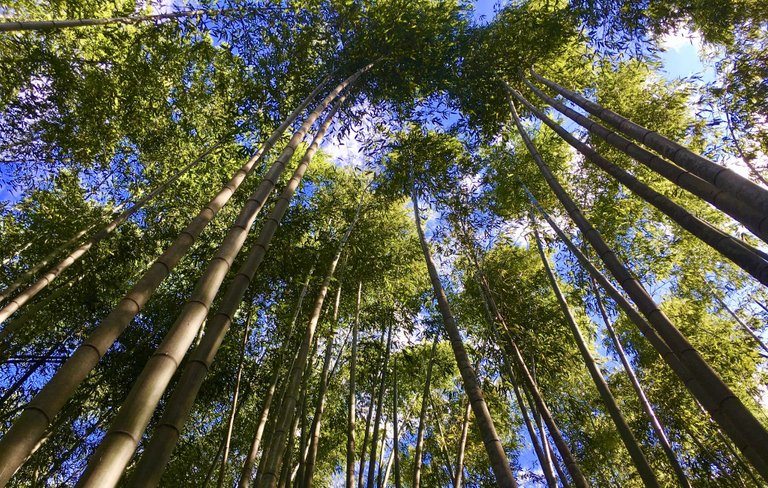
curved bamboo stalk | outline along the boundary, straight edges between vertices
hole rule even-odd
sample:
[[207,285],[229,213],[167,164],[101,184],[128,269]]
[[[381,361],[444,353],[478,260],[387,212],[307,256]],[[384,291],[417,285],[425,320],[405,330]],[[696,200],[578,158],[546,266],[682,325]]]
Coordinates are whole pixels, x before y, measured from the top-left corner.
[[634,176],[604,158],[590,147],[580,141],[534,106],[520,94],[505,84],[510,94],[568,143],[592,162],[625,186],[638,196],[663,213],[683,228],[730,260],[763,284],[768,286],[768,262],[764,253],[735,238],[693,215],[667,197],[641,182]]
[[510,99],[510,109],[526,145],[547,182],[568,213],[618,282],[636,304],[656,332],[671,350],[690,371],[692,377],[697,380],[695,384],[683,375],[681,377],[694,395],[734,441],[764,478],[768,478],[768,432],[752,413],[730,389],[665,315],[645,289],[607,245],[597,231],[582,214],[579,208],[556,180],[525,132],[520,122],[513,104]]
[[414,209],[414,217],[418,235],[434,292],[438,303],[438,307],[443,318],[443,324],[448,334],[457,364],[463,380],[464,388],[471,402],[477,425],[481,433],[486,451],[498,486],[506,488],[517,488],[507,457],[496,430],[474,370],[470,363],[456,322],[452,314],[447,298],[443,289],[425,237],[422,229],[418,205],[418,199],[414,182],[411,195]]
[[[281,137],[283,133],[320,92],[325,84],[324,80],[286,119],[252,157],[233,176],[189,224],[120,301],[115,308],[94,330],[29,404],[0,442],[0,486],[5,485],[43,437],[52,420],[58,413],[77,388],[143,307],[154,292],[192,246],[205,227],[209,224],[263,157]],[[266,177],[274,177],[275,171],[270,171]]]
[[701,198],[741,223],[762,240],[768,243],[768,215],[757,211],[744,200],[729,192],[724,191],[685,170],[674,165],[592,120],[571,109],[557,100],[547,95],[527,80],[522,80],[539,98],[589,131],[605,140],[610,145],[618,149],[676,185]]
[[607,109],[547,79],[532,71],[532,76],[539,81],[573,102],[588,112],[615,127],[626,135],[646,145],[685,169],[716,186],[741,197],[764,214],[768,213],[768,191],[731,170],[697,154],[659,134],[632,122],[618,114]]
[[[266,185],[262,184],[251,197],[220,246],[219,251],[196,285],[191,297],[160,345],[148,361],[112,423],[110,428],[76,486],[100,488],[116,484],[138,445],[136,440],[140,439],[163,393],[201,326],[230,266],[245,241],[249,229],[274,186],[274,180]],[[166,424],[180,430],[207,371],[254,275],[261,263],[280,222],[289,207],[290,201],[344,97],[343,95],[330,111],[266,221],[257,241],[226,293],[219,309],[209,324],[200,346],[195,350],[187,368],[194,372],[184,375],[176,390],[180,392],[181,398],[169,402],[168,409],[180,423]],[[289,144],[277,162],[281,168],[275,180],[294,152]],[[292,141],[297,145],[312,122],[310,115]],[[314,112],[318,114],[337,95],[332,92]],[[163,467],[153,457],[154,464],[158,469]],[[142,480],[135,480],[142,486],[149,486]]]

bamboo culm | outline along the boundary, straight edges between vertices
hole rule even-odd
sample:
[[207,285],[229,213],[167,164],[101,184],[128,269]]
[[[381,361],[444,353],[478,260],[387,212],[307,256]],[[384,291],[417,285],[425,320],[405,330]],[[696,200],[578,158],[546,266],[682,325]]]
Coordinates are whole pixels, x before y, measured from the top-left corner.
[[600,296],[600,294],[594,279],[591,280],[592,287],[598,310],[604,325],[611,339],[615,349],[645,412],[648,416],[654,431],[676,475],[681,486],[685,488],[692,488],[684,471],[673,450],[664,428],[661,424],[635,373],[628,359],[621,343],[610,321]]
[[634,176],[604,158],[593,149],[580,141],[561,126],[534,106],[518,92],[504,84],[508,92],[570,145],[596,165],[609,174],[639,197],[666,215],[673,221],[730,260],[763,284],[768,286],[768,261],[765,254],[742,241],[726,233],[693,215],[672,200],[641,182]]
[[415,488],[420,488],[421,473],[423,460],[424,434],[426,427],[426,420],[428,405],[428,400],[431,390],[431,379],[435,354],[439,336],[436,334],[433,340],[430,356],[428,361],[424,387],[422,395],[422,399],[415,447],[413,481],[412,486]]
[[49,425],[77,388],[143,307],[157,288],[192,246],[205,227],[209,224],[263,157],[279,139],[283,133],[320,92],[325,84],[325,80],[294,110],[261,147],[234,175],[190,223],[119,302],[116,307],[91,333],[83,343],[32,400],[0,441],[0,486],[5,485],[43,437]]
[[763,241],[768,242],[768,216],[751,207],[745,200],[731,193],[723,190],[679,167],[666,161],[658,156],[573,110],[557,100],[547,95],[525,79],[524,84],[541,99],[592,133],[600,137],[612,146],[618,149],[676,185],[701,198],[743,224]]
[[265,468],[259,482],[260,487],[274,487],[277,483],[277,468],[286,448],[285,436],[289,430],[290,414],[296,408],[297,391],[303,375],[304,366],[308,361],[309,350],[315,336],[315,332],[326,294],[344,248],[355,225],[360,216],[363,202],[362,198],[353,219],[338,244],[336,251],[320,289],[307,325],[301,345],[297,353],[297,367],[291,373],[286,386],[286,395],[276,425],[273,441],[264,464]]
[[[339,106],[345,100],[342,95],[328,114],[318,130],[313,140],[267,219],[256,241],[246,259],[225,293],[219,308],[209,322],[201,342],[193,352],[168,404],[164,415],[150,444],[156,444],[148,458],[147,470],[155,472],[151,481],[137,472],[133,478],[134,486],[149,486],[158,479],[167,460],[165,456],[171,453],[205,377],[238,309],[248,287],[253,279],[265,256],[279,224],[286,212],[293,196]],[[163,383],[154,378],[146,385],[161,394],[162,390],[158,385],[167,385],[175,371],[176,366],[191,343],[193,335],[179,328],[178,338],[172,337],[173,327],[153,357],[162,362],[157,368],[164,368]],[[140,399],[142,409],[146,412],[141,420],[141,430],[143,431],[159,399],[159,395],[151,396],[148,391],[138,392],[134,398]],[[200,325],[190,324],[190,319],[181,320],[176,322],[197,332]],[[117,424],[116,429],[123,433],[139,423],[133,422],[131,426]],[[212,291],[208,296],[213,297]]]
[[383,402],[386,386],[389,358],[391,353],[393,320],[390,319],[382,368],[382,373],[378,392],[376,413],[373,423],[373,431],[371,443],[371,449],[368,467],[366,488],[374,488],[376,476],[376,461],[379,444],[378,445],[379,430],[381,419],[383,412]]
[[[681,377],[694,395],[727,433],[764,478],[768,479],[768,432],[752,413],[730,389],[665,315],[645,289],[607,245],[600,235],[584,217],[580,210],[555,178],[528,137],[519,121],[514,105],[510,99],[510,109],[525,143],[548,184],[590,244],[620,285],[635,303],[667,347],[690,371],[690,375],[683,374]],[[695,378],[695,383],[689,380]]]
[[623,133],[637,141],[648,146],[681,167],[722,189],[739,196],[752,205],[764,215],[768,213],[768,191],[731,170],[697,154],[657,133],[638,125],[619,115],[543,77],[536,73],[532,72],[534,78],[605,122],[615,127]]
[[534,236],[536,245],[551,286],[571,331],[583,360],[613,422],[643,482],[646,487],[660,487],[659,483],[638,442],[628,425],[613,395],[586,344],[567,303],[561,291],[555,275],[551,268],[550,264],[543,247],[534,222]]
[[452,314],[447,298],[443,289],[425,237],[422,229],[418,205],[418,198],[414,181],[411,195],[414,211],[414,218],[422,250],[427,268],[446,332],[447,332],[462,379],[465,390],[470,400],[475,417],[475,421],[481,433],[486,451],[498,486],[505,488],[517,488],[517,484],[512,473],[508,459],[495,428],[476,375],[469,361],[458,326]]
[[[276,354],[276,361],[274,361],[274,372],[272,376],[271,382],[263,401],[258,424],[250,448],[249,452],[244,462],[238,484],[238,488],[249,488],[254,466],[268,418],[270,409],[280,375],[285,348],[280,348]],[[298,298],[298,301],[291,320],[287,334],[285,336],[285,344],[290,344],[293,336],[295,326],[302,308],[303,302],[308,290],[310,280],[314,272],[314,264],[308,273]]]
[[[206,150],[196,158],[176,172],[168,179],[156,188],[141,198],[132,206],[124,211],[108,224],[87,240],[73,250],[55,266],[50,269],[41,277],[20,293],[12,298],[0,311],[0,324],[25,304],[43,290],[77,261],[94,246],[107,237],[150,201],[165,191],[182,176],[199,164],[215,149],[222,143],[218,143]],[[20,281],[16,283],[2,293],[8,293],[11,289],[16,290],[20,285]]]
[[360,310],[362,294],[362,280],[358,284],[355,314],[353,324],[352,341],[349,370],[349,389],[347,399],[347,438],[346,467],[345,488],[355,488],[355,474],[354,470],[355,458],[355,435],[356,413],[356,398],[355,394],[356,384],[357,347],[359,326]]

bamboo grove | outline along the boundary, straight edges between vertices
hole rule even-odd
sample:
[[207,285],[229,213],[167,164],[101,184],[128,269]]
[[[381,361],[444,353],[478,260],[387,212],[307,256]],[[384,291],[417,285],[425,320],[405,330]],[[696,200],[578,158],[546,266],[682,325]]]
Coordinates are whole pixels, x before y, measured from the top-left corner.
[[[766,100],[768,9],[763,2],[646,2],[599,0],[501,2],[494,6],[457,0],[329,0],[196,2],[170,7],[162,2],[17,1],[0,6],[0,486],[148,487],[152,486],[412,488],[440,486],[567,487],[768,487],[768,347],[764,341],[768,316],[768,215]],[[703,44],[711,71],[705,78],[671,78],[660,61],[665,38],[690,32]]]

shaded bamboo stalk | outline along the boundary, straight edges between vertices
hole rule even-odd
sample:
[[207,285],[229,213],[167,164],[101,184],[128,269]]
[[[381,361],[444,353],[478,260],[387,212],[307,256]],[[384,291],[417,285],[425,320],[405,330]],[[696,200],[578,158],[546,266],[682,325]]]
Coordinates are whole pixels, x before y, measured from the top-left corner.
[[253,307],[251,305],[246,318],[241,345],[240,356],[236,378],[232,402],[228,418],[226,429],[225,441],[223,449],[223,453],[217,480],[217,488],[223,488],[231,440],[237,409],[240,386],[245,358],[246,351],[249,338],[249,331],[252,319]]
[[378,392],[376,413],[373,423],[373,430],[366,485],[367,488],[374,488],[376,477],[376,462],[379,445],[378,441],[380,424],[383,413],[383,402],[388,372],[389,358],[391,353],[392,341],[392,332],[394,320],[390,319],[384,356],[382,367],[382,373]]
[[537,248],[553,291],[569,326],[583,360],[613,422],[634,464],[637,471],[646,487],[660,487],[659,483],[638,442],[628,425],[614,397],[586,344],[560,288],[540,240],[535,222],[533,221],[534,226],[533,230]]
[[697,176],[724,190],[739,196],[748,202],[764,214],[768,214],[768,191],[731,170],[697,154],[657,133],[632,122],[616,113],[588,100],[582,96],[559,85],[547,79],[532,71],[532,76],[539,81],[573,102],[588,112],[615,127],[626,135],[646,145]]
[[498,486],[505,488],[516,488],[517,484],[512,473],[507,457],[496,430],[474,370],[469,361],[458,326],[452,314],[447,298],[443,289],[425,237],[421,225],[415,182],[414,181],[411,194],[414,210],[414,218],[423,254],[445,329],[448,335],[462,379],[465,391],[469,397],[475,417],[475,421],[480,431],[487,454]]
[[355,397],[356,383],[357,345],[358,339],[360,311],[362,291],[362,281],[359,281],[358,287],[352,336],[352,340],[349,371],[349,388],[347,400],[347,438],[346,467],[345,488],[354,488],[355,484],[355,474],[354,470],[355,458],[355,435],[356,413],[356,395]]
[[0,22],[0,32],[27,31],[48,31],[76,27],[82,27],[115,24],[131,25],[146,22],[156,22],[164,20],[197,17],[217,15],[233,9],[195,9],[161,14],[102,18],[74,19],[66,19],[26,21],[7,20]]
[[351,233],[360,216],[363,201],[362,196],[354,217],[338,244],[336,251],[320,289],[304,334],[303,340],[297,354],[297,367],[292,372],[288,380],[285,399],[281,408],[280,416],[278,417],[275,432],[266,460],[263,476],[259,481],[259,487],[274,487],[277,482],[277,467],[286,447],[284,437],[288,428],[290,412],[295,411],[297,390],[302,378],[304,367],[307,362],[310,346],[314,339],[317,325],[327,291],[336,269],[339,260]]
[[664,428],[656,415],[654,410],[628,359],[608,316],[602,301],[595,281],[592,279],[593,292],[597,303],[598,310],[600,315],[627,374],[645,412],[649,418],[653,429],[676,475],[681,486],[691,488],[690,483],[678,459],[673,450]]
[[412,486],[415,488],[420,488],[421,473],[423,461],[424,438],[424,434],[426,427],[426,420],[428,405],[428,400],[431,393],[431,381],[434,359],[439,337],[436,333],[432,345],[429,361],[428,361],[424,387],[421,404],[415,447],[413,481]]
[[664,356],[670,357],[663,348],[670,349],[691,374],[686,374],[685,370],[675,370],[695,397],[699,399],[710,414],[724,429],[764,478],[768,479],[768,432],[749,410],[712,369],[661,310],[639,281],[634,277],[583,215],[578,207],[555,178],[528,137],[520,122],[511,99],[510,107],[514,120],[529,151],[551,189],[620,285],[636,304],[663,342],[658,350]]
[[[252,440],[249,452],[244,462],[238,484],[238,488],[249,488],[254,466],[268,418],[271,405],[280,375],[282,363],[286,348],[282,346],[277,353],[277,358],[274,364],[274,371],[270,385],[264,398],[258,424]],[[293,334],[295,326],[302,308],[303,301],[308,290],[310,280],[314,272],[314,264],[308,273],[298,298],[298,302],[294,311],[285,340],[285,344],[290,344]]]
[[733,194],[725,191],[663,159],[588,118],[571,109],[562,103],[546,94],[528,81],[524,80],[525,84],[541,99],[592,133],[604,139],[607,143],[623,152],[674,184],[701,198],[741,223],[764,241],[768,242],[768,216],[752,207],[744,200]]
[[589,146],[580,141],[556,122],[548,117],[517,92],[505,84],[509,94],[519,101],[538,118],[586,158],[625,186],[636,195],[664,214],[681,227],[708,245],[748,273],[764,285],[768,286],[768,261],[765,254],[746,243],[724,232],[692,214],[669,198],[641,182],[634,176],[606,159]]

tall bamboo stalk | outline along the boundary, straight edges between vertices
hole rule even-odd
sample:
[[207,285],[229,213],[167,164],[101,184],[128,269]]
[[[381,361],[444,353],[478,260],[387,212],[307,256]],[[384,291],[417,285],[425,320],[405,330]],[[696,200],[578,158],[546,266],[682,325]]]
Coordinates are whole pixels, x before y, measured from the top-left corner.
[[660,487],[659,483],[643,452],[641,447],[628,425],[613,395],[589,350],[578,327],[565,298],[562,293],[543,247],[534,222],[534,236],[541,260],[555,295],[571,331],[583,360],[593,380],[609,414],[634,464],[637,471],[646,487]]
[[[108,224],[73,250],[56,265],[48,270],[45,274],[20,293],[12,298],[0,311],[0,324],[44,289],[93,247],[108,236],[155,197],[161,194],[182,176],[202,162],[211,152],[222,144],[221,142],[210,147],[192,161],[177,171],[169,178],[156,188],[141,198],[132,206],[124,211]],[[22,285],[24,281],[17,281],[0,294],[0,301],[11,292],[17,289]],[[38,268],[33,274],[40,270]]]
[[358,287],[352,336],[352,341],[349,371],[349,388],[347,400],[347,406],[348,410],[347,419],[347,438],[346,467],[345,488],[354,488],[355,484],[355,474],[354,470],[355,458],[355,435],[356,413],[356,395],[355,397],[356,382],[357,346],[358,338],[360,310],[362,291],[362,281],[359,281]]
[[382,372],[378,391],[377,406],[373,424],[373,430],[371,444],[371,449],[368,466],[366,488],[374,488],[376,477],[376,464],[379,445],[379,435],[381,419],[383,414],[383,403],[388,373],[389,359],[391,353],[392,341],[392,331],[394,321],[390,319],[389,324],[385,349],[382,367]]
[[452,313],[429,249],[427,242],[422,229],[418,204],[418,199],[414,182],[411,195],[414,209],[414,217],[419,238],[432,285],[443,320],[443,324],[448,335],[461,376],[465,390],[470,400],[475,417],[476,424],[480,430],[484,445],[498,486],[506,488],[517,488],[507,457],[496,430],[474,370],[468,358],[458,326]]
[[225,441],[217,482],[217,488],[223,487],[229,454],[231,440],[237,409],[240,386],[245,359],[245,355],[249,337],[249,331],[251,323],[253,310],[253,306],[250,306],[245,323],[241,345],[240,357],[231,407],[226,428]]
[[[249,488],[254,466],[268,418],[270,409],[282,368],[282,360],[284,356],[286,347],[278,350],[274,364],[274,371],[271,382],[263,401],[258,423],[250,448],[249,452],[245,459],[238,484],[238,488]],[[298,301],[287,332],[285,336],[285,344],[290,344],[292,339],[295,326],[302,308],[303,301],[308,290],[310,280],[314,272],[315,267],[313,265],[306,277],[299,296]]]
[[428,401],[431,390],[431,380],[435,353],[437,347],[439,335],[435,334],[427,367],[424,387],[422,395],[421,406],[415,444],[414,464],[413,481],[412,486],[415,488],[420,488],[421,474],[423,460],[424,434],[426,427],[426,419],[429,402]]
[[768,214],[768,191],[731,170],[697,154],[657,133],[632,122],[616,113],[609,110],[543,77],[532,71],[532,76],[536,79],[607,123],[615,127],[626,135],[648,146],[692,173],[722,189],[730,192],[741,197],[764,214]]
[[752,413],[714,371],[666,316],[638,280],[634,277],[583,215],[579,208],[554,177],[529,138],[518,118],[514,105],[510,100],[512,115],[527,147],[548,184],[568,213],[614,277],[635,303],[664,343],[685,366],[690,371],[690,375],[680,374],[681,379],[723,429],[731,438],[764,478],[768,480],[768,432]]
[[593,149],[579,140],[557,123],[534,106],[519,93],[505,84],[510,94],[587,159],[609,174],[635,194],[666,215],[673,221],[730,260],[763,284],[768,286],[768,260],[765,254],[746,243],[724,232],[692,214],[669,198],[641,182],[633,175],[604,158]]
[[[68,360],[27,406],[11,428],[0,441],[0,486],[6,484],[44,436],[46,430],[61,409],[77,388],[143,307],[157,288],[191,247],[204,229],[228,201],[244,180],[253,170],[266,152],[277,142],[284,132],[320,92],[325,84],[325,80],[294,110],[261,147],[234,175],[190,223],[121,300],[116,307],[94,330]],[[280,167],[275,167],[266,177],[274,180]]]
[[467,400],[467,405],[464,412],[460,436],[457,451],[457,455],[456,468],[453,481],[453,488],[461,488],[463,478],[465,453],[468,433],[469,421],[471,413],[471,404]]
[[0,32],[27,31],[46,31],[77,27],[82,27],[115,24],[120,24],[131,25],[146,22],[157,22],[163,20],[196,17],[201,17],[207,15],[217,15],[233,9],[195,9],[161,14],[102,18],[72,19],[41,20],[35,21],[26,21],[6,20],[0,23]]
[[354,217],[338,244],[337,248],[315,302],[312,313],[308,322],[300,348],[297,353],[297,363],[298,367],[293,370],[288,380],[285,398],[277,422],[273,441],[268,453],[262,478],[259,481],[259,487],[274,487],[277,483],[277,467],[286,447],[285,436],[288,428],[290,412],[295,411],[297,391],[303,375],[303,367],[307,362],[310,345],[313,341],[317,325],[327,291],[336,269],[339,260],[351,233],[360,216],[363,201],[361,197]]
[[593,278],[591,283],[598,310],[604,325],[610,337],[624,368],[637,395],[643,409],[648,416],[654,431],[676,475],[681,486],[687,488],[691,488],[690,483],[676,455],[673,450],[664,428],[656,415],[654,410],[628,359],[621,343],[610,321],[600,296],[600,293]]
[[326,350],[319,385],[318,397],[316,402],[316,406],[309,432],[310,437],[307,456],[306,457],[304,471],[300,480],[300,486],[311,488],[313,479],[321,432],[321,422],[325,407],[326,397],[330,379],[329,375],[333,349],[335,328],[338,323],[338,314],[341,295],[341,286],[339,285],[337,289],[331,328],[326,343]]
[[708,182],[666,161],[658,156],[575,111],[548,95],[526,80],[522,81],[541,99],[592,133],[600,137],[612,146],[618,149],[676,185],[703,199],[718,209],[724,212],[743,224],[762,240],[768,242],[768,216],[751,207],[748,202],[734,194],[722,190]]
[[[158,348],[148,361],[121,407],[105,437],[93,455],[77,486],[98,488],[113,486],[119,481],[122,471],[128,463],[164,391],[199,330],[232,262],[245,241],[249,229],[275,183],[257,189],[226,236],[216,255],[197,283],[191,297]],[[247,289],[265,255],[279,223],[289,207],[290,201],[344,97],[341,96],[327,115],[281,196],[266,221],[257,241],[226,293],[218,311],[208,325],[203,341],[193,354],[187,368],[191,372],[183,376],[175,391],[180,391],[179,398],[170,400],[168,409],[174,420],[184,419],[173,427],[180,431],[199,388]],[[282,167],[288,162],[293,149],[286,148],[280,158]],[[176,436],[167,436],[162,442],[166,447]],[[335,97],[328,96],[324,102],[330,103]],[[309,128],[306,120],[302,127]]]

